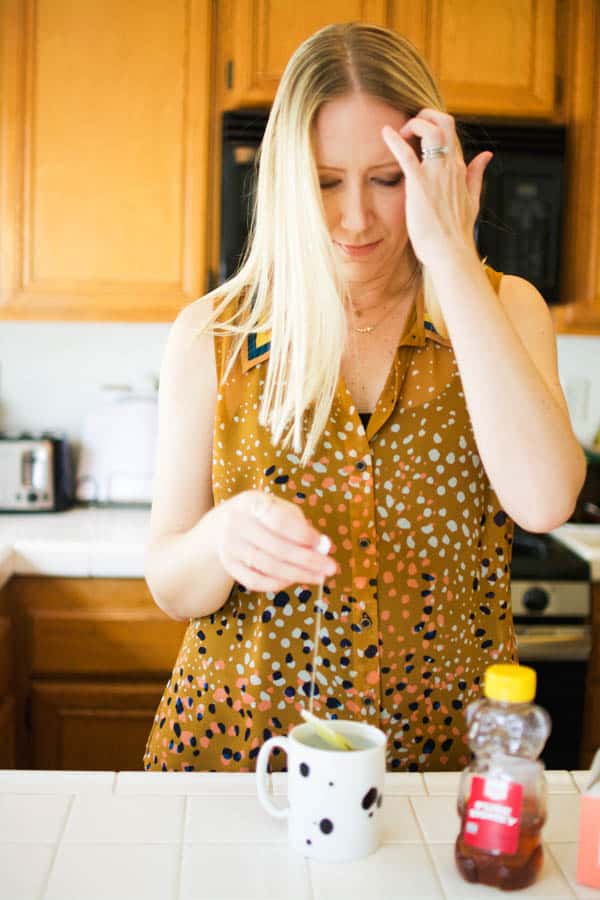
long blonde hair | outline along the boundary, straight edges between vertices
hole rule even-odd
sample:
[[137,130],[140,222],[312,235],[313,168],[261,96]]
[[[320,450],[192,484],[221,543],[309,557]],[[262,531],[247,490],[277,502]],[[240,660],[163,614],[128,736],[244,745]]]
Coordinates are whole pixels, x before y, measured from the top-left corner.
[[[271,332],[270,354],[259,412],[259,424],[270,428],[273,444],[294,448],[304,466],[311,459],[328,420],[336,388],[347,332],[345,313],[346,289],[325,220],[312,143],[313,126],[318,110],[326,101],[360,91],[383,101],[412,118],[423,106],[444,110],[443,100],[426,64],[408,40],[384,28],[357,23],[326,26],[300,45],[288,62],[275,97],[260,150],[255,207],[246,252],[236,274],[204,298],[214,303],[214,311],[202,331],[233,338],[223,378],[225,382],[248,335],[259,330]],[[438,331],[446,333],[442,315],[426,273],[422,272],[426,312]],[[232,315],[217,324],[230,303],[236,306]]]

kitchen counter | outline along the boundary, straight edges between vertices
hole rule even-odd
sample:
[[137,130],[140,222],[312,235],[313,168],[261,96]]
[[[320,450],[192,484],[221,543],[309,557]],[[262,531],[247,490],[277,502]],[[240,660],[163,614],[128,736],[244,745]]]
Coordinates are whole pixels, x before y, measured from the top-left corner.
[[[455,802],[459,773],[387,774],[382,813],[384,817],[384,844],[374,855],[352,863],[332,864],[310,861],[287,849],[285,821],[272,819],[257,802],[254,775],[234,773],[57,772],[0,770],[0,893],[7,900],[120,900],[268,900],[273,897],[289,900],[392,900],[396,898],[500,898],[498,890],[465,883],[455,871],[452,848],[459,825]],[[548,820],[544,829],[545,862],[538,882],[517,895],[555,900],[577,897],[586,900],[599,897],[599,892],[575,883],[579,806],[579,791],[584,789],[588,773],[548,772]],[[276,795],[285,794],[286,774],[272,775],[272,790]]]
[[142,578],[145,546],[148,538],[150,515],[149,508],[116,507],[112,508],[88,507],[76,507],[59,513],[19,514],[0,514],[0,586],[13,574],[73,577],[113,577]]
[[[32,574],[68,577],[116,577],[143,578],[144,549],[148,538],[150,515],[149,508],[116,507],[112,508],[76,507],[59,513],[23,514],[0,514],[0,587],[13,574]],[[551,533],[589,561],[593,581],[600,581],[600,525],[581,525],[568,523]]]

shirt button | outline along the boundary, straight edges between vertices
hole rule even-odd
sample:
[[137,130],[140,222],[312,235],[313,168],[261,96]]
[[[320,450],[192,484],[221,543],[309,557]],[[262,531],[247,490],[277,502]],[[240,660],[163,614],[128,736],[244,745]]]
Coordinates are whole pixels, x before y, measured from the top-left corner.
[[356,464],[356,469],[361,471],[365,469],[366,468],[366,464],[363,460],[359,460]]
[[368,547],[370,544],[370,540],[365,538],[363,538],[359,540],[359,545],[364,548]]

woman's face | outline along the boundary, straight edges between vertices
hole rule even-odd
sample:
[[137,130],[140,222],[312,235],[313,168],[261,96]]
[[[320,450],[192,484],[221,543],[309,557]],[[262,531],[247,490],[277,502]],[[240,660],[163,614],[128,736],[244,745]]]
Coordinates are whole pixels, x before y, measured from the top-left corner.
[[404,178],[398,163],[381,136],[381,129],[386,123],[399,130],[407,120],[406,116],[383,102],[360,92],[326,102],[317,113],[314,131],[314,149],[327,225],[349,281],[364,283],[405,270],[408,239],[406,227]]

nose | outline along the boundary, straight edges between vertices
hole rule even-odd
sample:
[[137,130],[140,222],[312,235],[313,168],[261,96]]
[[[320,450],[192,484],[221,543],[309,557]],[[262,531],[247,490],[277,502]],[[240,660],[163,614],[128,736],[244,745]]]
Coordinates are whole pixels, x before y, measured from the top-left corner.
[[351,234],[358,234],[367,230],[370,220],[371,214],[368,193],[361,184],[349,184],[343,194],[341,201],[341,224],[345,231]]

